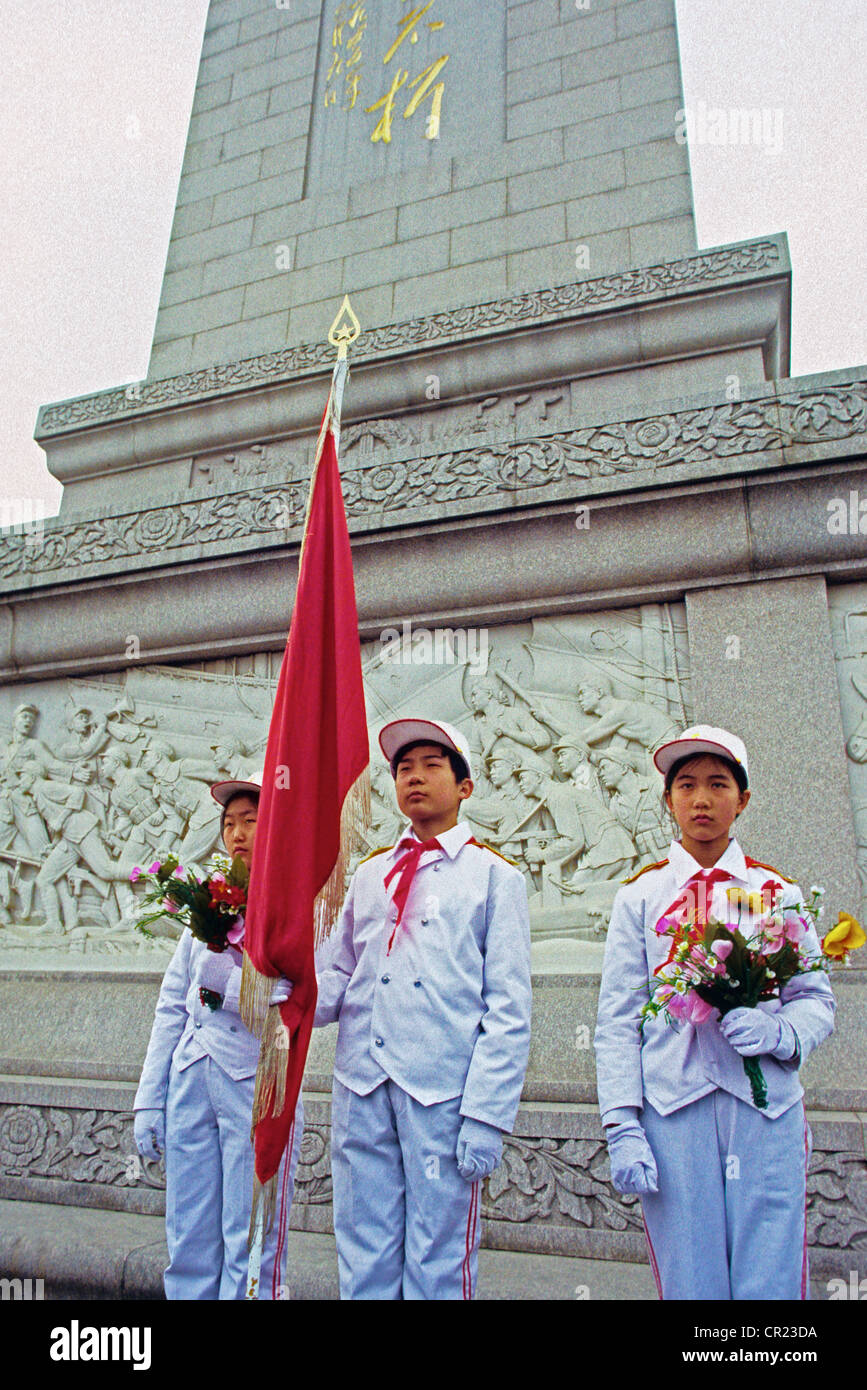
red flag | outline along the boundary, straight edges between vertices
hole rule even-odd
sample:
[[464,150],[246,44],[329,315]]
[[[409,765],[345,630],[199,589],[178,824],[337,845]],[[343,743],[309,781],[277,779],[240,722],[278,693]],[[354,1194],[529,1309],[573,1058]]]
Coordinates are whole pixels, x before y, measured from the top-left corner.
[[[270,725],[251,874],[241,1004],[245,1024],[262,1039],[253,1115],[256,1183],[254,1217],[265,1188],[264,1226],[273,1218],[277,1171],[289,1136],[307,1054],[317,996],[314,957],[316,919],[334,918],[343,890],[344,855],[350,850],[353,826],[360,828],[370,803],[366,769],[369,753],[351,553],[340,481],[331,394],[317,445],[293,613]],[[278,1006],[267,1005],[276,975],[294,981],[291,999]]]

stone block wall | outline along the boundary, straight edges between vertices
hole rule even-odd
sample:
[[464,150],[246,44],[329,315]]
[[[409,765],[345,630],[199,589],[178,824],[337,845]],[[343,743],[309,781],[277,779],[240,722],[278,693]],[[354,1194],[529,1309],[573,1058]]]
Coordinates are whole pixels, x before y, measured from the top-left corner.
[[[486,9],[492,70],[473,92],[446,87],[441,137],[415,142],[426,150],[379,146],[381,170],[312,167],[323,141],[316,126],[323,67],[328,61],[336,0],[296,0],[285,9],[268,0],[216,0],[210,7],[148,376],[159,377],[323,337],[343,293],[349,292],[364,327],[536,287],[561,284],[696,250],[687,148],[675,140],[675,113],[682,103],[673,0],[596,0],[587,10],[568,3],[497,1]],[[466,34],[466,11],[451,0],[433,0],[451,50],[455,61]],[[368,97],[379,81],[371,62]],[[394,2],[390,23],[397,29],[401,12]]]

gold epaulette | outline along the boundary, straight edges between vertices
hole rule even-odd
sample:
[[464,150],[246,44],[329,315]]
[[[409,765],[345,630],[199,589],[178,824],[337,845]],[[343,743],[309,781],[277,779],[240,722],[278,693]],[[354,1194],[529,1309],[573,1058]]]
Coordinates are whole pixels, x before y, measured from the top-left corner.
[[512,866],[518,868],[516,862],[510,859],[499,851],[495,849],[487,843],[479,841],[475,837],[471,837],[467,843],[473,844],[477,846],[488,850],[496,855]]
[[796,880],[782,873],[779,869],[764,862],[756,860],[749,856],[745,856],[745,863],[748,868],[755,868],[760,867],[768,870],[787,883],[794,884]]
[[377,856],[388,852],[394,846],[388,846],[376,849],[359,861],[359,865]]
[[631,883],[636,880],[645,873],[651,870],[661,868],[669,862],[667,857],[665,859],[644,866],[640,868],[631,876],[621,881],[625,884]]

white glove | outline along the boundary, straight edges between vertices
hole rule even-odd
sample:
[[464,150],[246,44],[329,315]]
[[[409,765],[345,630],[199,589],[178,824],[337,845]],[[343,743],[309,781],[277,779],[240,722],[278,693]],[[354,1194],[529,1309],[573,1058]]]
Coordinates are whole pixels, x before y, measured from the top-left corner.
[[165,1151],[165,1112],[161,1109],[142,1109],[136,1111],[134,1117],[134,1139],[139,1154],[144,1158],[159,1159]]
[[737,1053],[744,1057],[771,1055],[780,1060],[788,1060],[795,1056],[797,1049],[797,1037],[791,1025],[778,1014],[769,1014],[757,1008],[739,1007],[725,1014],[719,1023],[720,1031]]
[[496,1127],[465,1116],[461,1125],[456,1148],[456,1155],[459,1172],[464,1179],[471,1182],[485,1177],[492,1173],[501,1161],[503,1144],[502,1132]]
[[[643,1194],[656,1192],[658,1188],[658,1174],[655,1160],[644,1130],[637,1118],[637,1111],[632,1110],[631,1117],[622,1122],[606,1127],[605,1134],[608,1147],[613,1186],[621,1194]],[[615,1111],[610,1113],[619,1116],[622,1112]]]
[[295,984],[284,977],[280,977],[275,984],[269,1001],[271,1005],[279,1004],[288,1000],[292,993]]

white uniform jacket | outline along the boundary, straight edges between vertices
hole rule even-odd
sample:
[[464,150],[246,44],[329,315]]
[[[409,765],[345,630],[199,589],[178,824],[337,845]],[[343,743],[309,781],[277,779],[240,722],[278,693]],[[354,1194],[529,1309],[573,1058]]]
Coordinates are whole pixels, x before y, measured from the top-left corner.
[[134,1109],[165,1108],[169,1074],[173,1058],[178,1069],[183,1070],[204,1055],[209,1055],[234,1081],[254,1075],[257,1069],[260,1042],[242,1023],[239,1011],[241,968],[235,964],[228,981],[221,1008],[213,1010],[199,1000],[199,970],[210,953],[206,944],[196,938],[185,928],[164,976],[158,1000],[148,1049],[134,1103]]
[[[529,921],[526,887],[520,871],[487,847],[469,843],[472,828],[462,821],[437,837],[443,848],[422,854],[390,955],[385,952],[398,915],[391,900],[399,875],[385,889],[384,878],[406,852],[395,847],[360,864],[352,880],[337,928],[321,956],[315,1024],[339,1022],[334,1076],[349,1090],[365,1096],[389,1077],[423,1106],[462,1096],[461,1114],[511,1132],[518,1106],[529,1052],[531,997]],[[408,825],[402,837],[414,834]]]
[[[673,842],[662,866],[645,871],[618,891],[613,906],[604,959],[595,1042],[599,1107],[604,1124],[607,1112],[620,1107],[643,1107],[645,1097],[664,1116],[719,1088],[753,1105],[750,1084],[740,1056],[720,1032],[716,1012],[700,1025],[667,1022],[663,1014],[646,1021],[642,1037],[639,1027],[641,1010],[649,996],[648,982],[668,955],[672,938],[656,935],[655,926],[692,876],[703,870],[678,842]],[[797,1035],[800,1057],[784,1062],[764,1054],[760,1060],[768,1091],[767,1117],[773,1118],[783,1113],[803,1096],[797,1068],[833,1029],[835,1004],[827,974],[821,971],[796,976],[781,989],[780,997],[761,1002],[758,1007],[771,1014],[781,1012]],[[739,909],[727,899],[727,890],[735,886],[756,893],[771,879],[781,887],[776,906],[785,907],[803,901],[799,888],[768,867],[748,867],[739,844],[733,838],[714,868],[730,872],[731,881],[714,884],[708,916],[737,926]],[[819,942],[812,926],[800,945],[807,955],[819,955]],[[749,915],[740,910],[740,929],[746,937],[761,915]]]

